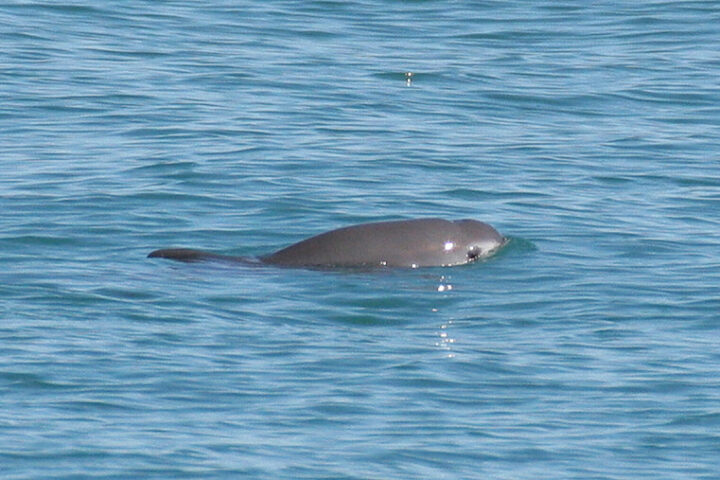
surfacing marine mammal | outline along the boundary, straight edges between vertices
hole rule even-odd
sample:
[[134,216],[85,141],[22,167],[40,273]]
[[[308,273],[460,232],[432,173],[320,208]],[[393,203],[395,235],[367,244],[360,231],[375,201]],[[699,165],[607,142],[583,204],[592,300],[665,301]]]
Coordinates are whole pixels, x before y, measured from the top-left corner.
[[340,228],[314,236],[267,255],[255,259],[247,257],[221,255],[198,250],[183,248],[162,249],[151,252],[148,257],[169,259],[186,262],[213,260],[247,263],[260,262],[273,265],[299,267],[375,267],[379,266],[416,268],[421,267],[462,265],[490,256],[506,243],[506,238],[491,226],[482,222],[468,219],[451,221],[437,218],[420,219],[369,223]]

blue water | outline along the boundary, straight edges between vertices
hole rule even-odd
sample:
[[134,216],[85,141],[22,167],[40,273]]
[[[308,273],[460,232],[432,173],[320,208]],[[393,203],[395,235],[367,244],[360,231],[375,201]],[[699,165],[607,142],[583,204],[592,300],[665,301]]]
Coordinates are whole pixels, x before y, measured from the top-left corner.
[[[179,2],[1,2],[0,15],[0,478],[7,479],[245,478],[252,479],[712,479],[720,477],[720,8],[716,1],[468,2],[365,0],[355,1]],[[504,250],[488,261],[464,267],[354,272],[180,263],[144,258],[156,247],[185,246],[238,255],[261,255],[318,232],[354,223],[430,216],[483,219],[512,239]]]

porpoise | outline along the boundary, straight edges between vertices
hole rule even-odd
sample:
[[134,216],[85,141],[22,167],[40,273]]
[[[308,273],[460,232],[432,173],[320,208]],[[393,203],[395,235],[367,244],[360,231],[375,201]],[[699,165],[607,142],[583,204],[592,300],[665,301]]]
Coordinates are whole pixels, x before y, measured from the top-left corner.
[[147,256],[153,258],[163,258],[186,262],[213,260],[247,263],[261,262],[272,265],[296,267],[405,267],[409,268],[462,265],[490,256],[506,243],[506,239],[490,225],[479,221],[467,219],[451,221],[437,218],[369,223],[345,227],[323,233],[306,239],[270,254],[256,258],[222,255],[204,251],[184,248],[172,248],[153,251]]

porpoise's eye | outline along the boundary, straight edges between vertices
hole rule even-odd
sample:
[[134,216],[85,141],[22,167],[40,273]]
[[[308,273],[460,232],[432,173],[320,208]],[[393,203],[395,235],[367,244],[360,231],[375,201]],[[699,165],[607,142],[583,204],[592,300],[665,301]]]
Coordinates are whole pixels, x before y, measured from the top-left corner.
[[473,261],[477,259],[480,255],[480,249],[477,247],[473,247],[467,252],[468,261]]

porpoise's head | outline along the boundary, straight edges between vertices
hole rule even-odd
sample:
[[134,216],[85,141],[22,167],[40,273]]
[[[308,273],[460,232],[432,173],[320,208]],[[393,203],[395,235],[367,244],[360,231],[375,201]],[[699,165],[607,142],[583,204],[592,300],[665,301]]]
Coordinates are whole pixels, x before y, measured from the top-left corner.
[[490,256],[503,246],[508,240],[490,225],[476,220],[466,219],[454,221],[460,228],[461,232],[458,249],[465,252],[467,256],[466,263]]

